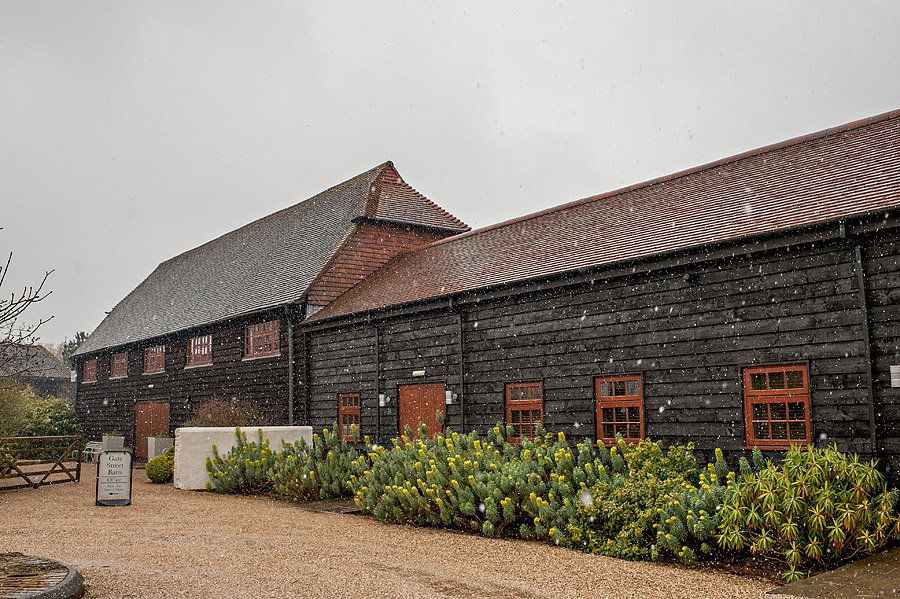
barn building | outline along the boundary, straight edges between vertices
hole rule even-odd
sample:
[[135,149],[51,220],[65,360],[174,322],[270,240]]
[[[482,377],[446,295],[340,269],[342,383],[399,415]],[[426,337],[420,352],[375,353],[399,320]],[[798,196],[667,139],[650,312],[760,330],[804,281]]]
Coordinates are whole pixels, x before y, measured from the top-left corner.
[[731,157],[725,160],[446,239],[395,258],[306,321],[308,422],[318,429],[337,421],[360,423],[361,431],[383,442],[421,421],[434,430],[436,412],[444,412],[446,425],[457,431],[485,431],[500,421],[514,427],[516,436],[529,436],[538,424],[576,440],[650,437],[668,444],[693,441],[704,459],[718,446],[734,457],[754,446],[780,451],[792,443],[833,443],[864,458],[877,457],[896,484],[900,484],[900,111]]
[[877,457],[895,484],[900,484],[900,115],[898,111],[756,150],[683,172],[473,231],[404,184],[390,163],[163,264],[109,315],[78,352],[78,408],[93,436],[112,426],[142,435],[142,410],[166,405],[168,429],[182,422],[191,405],[210,397],[251,397],[280,420],[347,431],[352,423],[381,444],[420,421],[437,430],[436,411],[454,431],[484,431],[501,421],[513,427],[516,436],[529,437],[538,424],[576,440],[650,437],[668,443],[695,442],[702,460],[718,446],[734,457],[752,447],[781,451],[791,443],[833,443],[864,458]]
[[399,253],[413,250],[439,239],[466,231],[468,227],[406,184],[390,161],[310,198],[160,264],[157,269],[113,309],[77,351],[77,412],[90,439],[117,430],[140,456],[146,455],[146,437],[171,432],[204,402],[214,399],[252,401],[277,425],[297,421],[297,398],[304,398],[306,352],[303,335],[298,333],[297,325]]

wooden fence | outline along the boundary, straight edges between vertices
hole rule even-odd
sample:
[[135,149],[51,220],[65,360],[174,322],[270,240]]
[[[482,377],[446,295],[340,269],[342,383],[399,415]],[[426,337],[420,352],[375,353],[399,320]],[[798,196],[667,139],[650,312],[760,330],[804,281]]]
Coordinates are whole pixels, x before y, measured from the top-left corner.
[[[0,437],[0,491],[29,487],[37,488],[43,485],[80,481],[83,440],[81,435],[66,436],[26,437]],[[12,480],[14,484],[4,484]],[[19,478],[24,482],[18,483]]]

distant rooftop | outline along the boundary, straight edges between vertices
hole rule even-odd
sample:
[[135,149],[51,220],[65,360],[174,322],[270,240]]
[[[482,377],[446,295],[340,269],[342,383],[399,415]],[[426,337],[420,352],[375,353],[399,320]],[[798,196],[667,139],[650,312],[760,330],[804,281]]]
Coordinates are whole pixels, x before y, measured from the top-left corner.
[[27,377],[44,378],[70,379],[71,373],[67,366],[47,349],[40,345],[28,345],[9,343],[2,343],[0,347],[0,376],[18,375]]

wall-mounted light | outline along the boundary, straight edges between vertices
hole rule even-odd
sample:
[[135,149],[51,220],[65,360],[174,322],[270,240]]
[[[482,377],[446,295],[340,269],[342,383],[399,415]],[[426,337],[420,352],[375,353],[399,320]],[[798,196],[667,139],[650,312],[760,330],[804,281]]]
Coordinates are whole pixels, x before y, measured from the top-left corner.
[[448,405],[452,405],[454,397],[453,391],[447,390],[445,392],[445,404]]
[[900,388],[900,365],[890,365],[890,372],[891,388]]
[[416,370],[412,371],[412,376],[415,377],[424,377],[426,373],[427,372],[424,369],[420,370]]
[[390,399],[386,394],[382,393],[380,393],[378,397],[379,401],[379,407],[384,407],[389,403]]

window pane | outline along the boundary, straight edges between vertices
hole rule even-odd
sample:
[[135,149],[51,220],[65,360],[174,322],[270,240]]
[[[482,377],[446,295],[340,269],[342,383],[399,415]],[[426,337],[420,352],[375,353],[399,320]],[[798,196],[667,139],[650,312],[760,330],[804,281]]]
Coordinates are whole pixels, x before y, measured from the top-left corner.
[[511,410],[511,421],[514,426],[516,426],[521,423],[521,411],[517,410],[513,410],[512,412]]
[[604,438],[615,438],[614,425],[609,423],[604,423],[602,428],[604,433],[602,433]]
[[601,396],[608,397],[612,395],[612,387],[611,383],[607,381],[608,382],[601,382]]
[[619,406],[614,407],[615,421],[618,422],[626,422],[626,411],[625,407]]
[[628,422],[640,422],[640,408],[635,406],[627,408],[628,414]]
[[622,396],[626,394],[626,381],[614,381],[614,396]]
[[754,434],[754,438],[758,440],[764,440],[770,438],[769,430],[769,426],[768,422],[756,422],[753,424]]
[[626,437],[634,439],[640,438],[640,428],[639,424],[629,424],[627,428],[628,432]]
[[768,376],[769,389],[785,389],[785,372],[770,372]]
[[755,373],[751,375],[751,390],[767,390],[767,382],[766,374],[762,373]]
[[614,420],[613,413],[613,408],[602,408],[601,413],[603,422],[611,422]]
[[788,403],[789,419],[792,420],[801,420],[805,421],[805,407],[804,403],[800,402],[794,402],[789,404]]
[[787,418],[786,404],[782,403],[771,403],[770,408],[771,420],[786,420]]
[[801,371],[792,371],[787,373],[787,389],[803,389],[803,376]]
[[806,427],[805,422],[789,422],[790,440],[806,440]]
[[639,393],[639,381],[635,380],[628,380],[627,383],[627,395],[632,396],[637,396]]
[[771,424],[771,439],[787,439],[787,423],[783,422],[773,421]]
[[752,417],[754,421],[764,420],[768,420],[768,408],[767,404],[754,404]]

